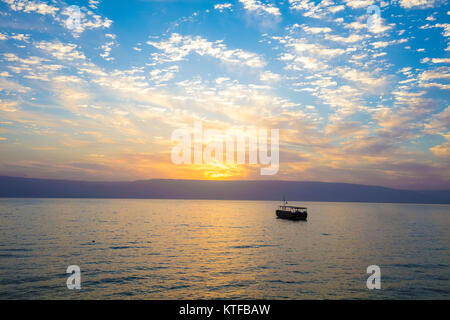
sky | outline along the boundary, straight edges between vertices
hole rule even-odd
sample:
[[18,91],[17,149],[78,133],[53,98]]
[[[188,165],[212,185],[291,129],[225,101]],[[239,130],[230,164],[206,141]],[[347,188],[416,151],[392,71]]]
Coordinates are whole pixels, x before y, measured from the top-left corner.
[[[0,0],[0,175],[42,178],[111,181],[154,179],[291,180],[353,183],[410,189],[450,189],[450,67],[450,7],[446,0],[405,0],[383,1],[361,0],[325,1],[296,0],[274,1],[253,0],[221,1],[184,0],[76,1]],[[245,130],[253,128],[279,129],[280,165],[277,175],[261,176],[259,165],[214,162],[176,165],[171,161],[172,133],[179,128],[191,129],[196,121],[208,128],[223,130],[234,128]],[[68,21],[71,4],[80,7],[80,24],[75,28]]]

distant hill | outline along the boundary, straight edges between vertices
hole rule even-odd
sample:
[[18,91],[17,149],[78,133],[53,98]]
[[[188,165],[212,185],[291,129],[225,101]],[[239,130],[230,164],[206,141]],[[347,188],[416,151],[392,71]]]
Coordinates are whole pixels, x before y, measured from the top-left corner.
[[215,181],[193,180],[152,180],[128,182],[97,182],[58,180],[11,177],[2,176],[0,180],[0,197],[66,198],[149,198],[172,199],[203,199],[226,200],[281,200],[284,196],[291,201],[321,201],[346,202],[425,203],[450,204],[450,190],[422,191],[403,190],[380,187],[341,183],[278,181]]

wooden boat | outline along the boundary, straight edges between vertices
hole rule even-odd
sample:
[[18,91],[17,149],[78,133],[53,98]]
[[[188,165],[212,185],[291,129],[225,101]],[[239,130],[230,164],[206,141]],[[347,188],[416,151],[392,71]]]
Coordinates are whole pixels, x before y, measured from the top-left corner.
[[306,221],[307,219],[307,208],[303,207],[287,206],[287,201],[284,200],[284,205],[279,206],[279,207],[276,211],[276,213],[277,217],[282,219],[297,220],[301,220]]

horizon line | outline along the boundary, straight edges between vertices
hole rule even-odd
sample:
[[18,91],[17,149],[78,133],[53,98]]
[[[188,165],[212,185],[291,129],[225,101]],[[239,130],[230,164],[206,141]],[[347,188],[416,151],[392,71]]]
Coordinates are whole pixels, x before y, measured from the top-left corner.
[[349,185],[369,187],[374,187],[387,189],[391,190],[410,191],[450,191],[450,187],[447,189],[412,189],[400,188],[388,187],[380,185],[374,185],[354,183],[344,182],[313,181],[309,180],[281,180],[271,179],[249,180],[234,180],[206,179],[187,179],[165,178],[155,178],[139,180],[87,180],[48,178],[30,177],[16,176],[4,175],[0,175],[0,178],[30,179],[39,180],[62,181],[78,182],[95,183],[134,183],[138,182],[159,181],[178,181],[201,182],[279,182],[302,183],[310,183],[333,184]]

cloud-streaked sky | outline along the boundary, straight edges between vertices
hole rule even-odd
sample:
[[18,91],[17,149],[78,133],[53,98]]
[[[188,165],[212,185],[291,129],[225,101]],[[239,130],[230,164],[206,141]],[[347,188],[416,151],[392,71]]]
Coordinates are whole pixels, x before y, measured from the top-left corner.
[[[327,1],[294,0],[184,1],[56,1],[0,0],[0,175],[6,175],[64,179],[125,180],[160,178],[207,179],[267,179],[345,182],[413,189],[450,188],[450,38],[450,7],[445,0],[405,0],[383,1],[361,0]],[[173,165],[171,159],[171,133],[178,128],[192,128],[195,121],[201,121],[204,127],[222,130],[229,128],[280,128],[280,169],[278,175],[261,178],[259,166],[208,163],[201,165]],[[81,6],[81,26],[76,30],[67,29],[67,7],[71,5]],[[375,27],[370,25],[367,9],[371,4],[380,7],[381,19]]]

